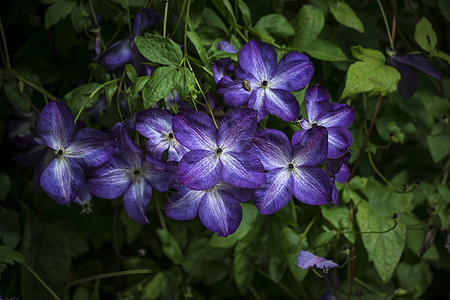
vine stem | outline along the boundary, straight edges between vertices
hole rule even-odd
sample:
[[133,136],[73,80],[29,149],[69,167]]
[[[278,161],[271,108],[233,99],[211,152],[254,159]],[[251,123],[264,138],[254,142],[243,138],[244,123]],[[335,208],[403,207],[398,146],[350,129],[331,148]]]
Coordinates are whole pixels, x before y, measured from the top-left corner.
[[61,299],[43,280],[28,264],[24,263],[23,266],[37,279],[48,292],[52,295],[54,299],[58,300],[62,300]]
[[372,288],[356,277],[355,277],[352,279],[368,290],[380,296],[385,297],[388,295],[383,293],[382,293]]
[[167,21],[168,10],[169,0],[165,0],[164,18],[163,25],[163,37],[166,37]]
[[382,5],[380,0],[377,0],[378,5],[379,5],[382,16],[386,27],[386,30],[390,44],[392,50],[395,50],[392,37],[390,31],[389,25],[386,17],[385,12]]
[[4,58],[6,62],[6,66],[9,72],[11,72],[11,65],[9,57],[9,53],[8,51],[6,39],[5,34],[2,23],[1,18],[0,16],[0,31],[3,45],[5,53],[4,54],[5,57]]
[[[97,21],[96,15],[95,12],[92,2],[92,0],[88,0],[89,4],[89,6],[92,16],[94,24],[95,24],[96,28],[100,29],[100,27]],[[100,38],[103,49],[104,50],[106,50],[106,47],[102,36],[100,32]]]
[[395,41],[396,29],[396,21],[397,9],[397,5],[396,0],[393,0],[391,1],[393,10],[392,26],[392,30],[391,34],[392,38],[392,43],[393,45]]
[[366,146],[371,133],[372,132],[375,121],[381,105],[382,95],[381,93],[378,98],[374,113],[373,114],[371,122],[367,133],[357,157],[351,171],[350,176],[347,182],[353,177],[356,171],[356,170]]
[[85,283],[90,281],[94,281],[100,279],[110,278],[123,276],[136,275],[145,274],[149,274],[157,272],[157,270],[149,269],[137,269],[133,270],[119,271],[117,272],[105,273],[97,275],[87,277],[82,279],[76,280],[66,285],[66,289],[75,285],[77,285]]
[[372,168],[375,172],[389,187],[392,190],[399,193],[403,193],[403,191],[400,191],[395,188],[383,175],[378,169],[375,165],[373,161],[371,153],[368,153],[369,162],[370,162]]

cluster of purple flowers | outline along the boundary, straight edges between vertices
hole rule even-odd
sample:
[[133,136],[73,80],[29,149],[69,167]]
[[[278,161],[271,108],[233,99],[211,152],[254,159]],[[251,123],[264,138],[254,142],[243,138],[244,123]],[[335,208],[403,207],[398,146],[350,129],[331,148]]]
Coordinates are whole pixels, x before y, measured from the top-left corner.
[[[197,216],[210,231],[226,236],[236,231],[242,219],[242,211],[240,203],[253,200],[260,214],[273,214],[285,206],[293,196],[303,203],[314,205],[337,203],[335,180],[346,180],[348,176],[347,164],[352,137],[347,129],[354,120],[354,112],[348,105],[329,102],[327,90],[320,86],[307,87],[305,98],[307,118],[297,121],[301,130],[295,132],[290,142],[285,133],[272,129],[258,129],[258,122],[271,113],[287,121],[298,120],[299,104],[291,92],[305,87],[312,77],[313,67],[308,57],[299,53],[287,53],[277,65],[276,51],[269,44],[251,41],[239,51],[239,66],[234,66],[229,59],[218,61],[213,67],[219,93],[223,94],[225,104],[237,107],[223,116],[218,125],[206,113],[188,109],[174,115],[165,110],[153,107],[136,115],[136,130],[147,139],[144,152],[128,134],[128,128],[120,122],[108,133],[76,125],[71,111],[64,103],[53,101],[44,108],[39,116],[37,129],[42,142],[53,150],[54,159],[41,174],[40,183],[44,191],[59,204],[89,201],[93,195],[110,200],[123,195],[123,204],[128,215],[140,224],[148,224],[146,212],[154,189],[160,192],[173,191],[164,209],[169,217],[179,220],[188,220]],[[227,43],[220,43],[223,49],[231,52],[235,49]],[[161,160],[165,151],[168,160]]]

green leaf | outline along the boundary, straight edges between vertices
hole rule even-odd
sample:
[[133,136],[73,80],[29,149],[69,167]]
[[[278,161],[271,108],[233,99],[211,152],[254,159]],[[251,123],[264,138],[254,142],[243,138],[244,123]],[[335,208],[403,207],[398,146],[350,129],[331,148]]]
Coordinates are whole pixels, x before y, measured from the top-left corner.
[[252,23],[251,18],[251,13],[249,8],[246,3],[242,0],[238,0],[238,6],[240,11],[242,15],[242,20],[243,18],[244,24],[248,27],[250,27]]
[[159,229],[158,228],[157,233],[162,243],[162,247],[163,251],[167,257],[175,263],[180,265],[183,261],[183,256],[180,248],[177,242],[173,237],[167,230]]
[[431,132],[431,135],[428,135],[426,139],[430,152],[432,158],[435,163],[442,161],[447,155],[450,151],[450,130],[448,124],[446,127],[444,124],[440,124],[435,126]]
[[10,180],[8,175],[2,172],[0,172],[0,200],[5,200],[8,194],[10,187]]
[[108,105],[112,105],[111,104],[113,97],[117,95],[117,93],[118,87],[117,82],[112,82],[112,83],[107,85],[103,88],[103,92],[107,101]]
[[77,2],[76,1],[64,0],[57,0],[59,1],[54,1],[48,8],[45,14],[45,29],[47,29],[56,24],[61,20],[67,17],[72,11],[75,7]]
[[342,99],[359,93],[367,92],[370,97],[381,93],[384,96],[397,90],[398,83],[401,77],[399,72],[396,69],[386,65],[384,56],[380,51],[371,49],[366,49],[359,46],[355,46],[351,48],[353,56],[361,61],[352,64],[348,70],[346,82],[344,90],[342,94]]
[[323,217],[333,225],[338,231],[347,232],[342,234],[352,243],[355,243],[355,239],[354,228],[353,224],[350,220],[350,215],[349,211],[347,207],[328,207],[322,206],[321,209]]
[[142,299],[150,299],[148,300],[158,299],[161,293],[165,288],[167,280],[165,274],[162,272],[158,272],[152,279],[149,283],[145,286],[143,296],[142,294]]
[[153,72],[145,86],[142,93],[144,108],[147,109],[164,97],[174,88],[176,84],[175,80],[177,75],[177,71],[175,67],[172,66],[168,67],[160,67]]
[[72,300],[84,300],[89,299],[89,290],[87,288],[83,287],[78,287],[75,291],[75,292],[73,296]]
[[222,15],[230,25],[235,26],[236,24],[236,17],[235,17],[233,8],[230,3],[229,0],[211,0],[211,1],[217,9]]
[[295,19],[295,24],[294,28],[296,33],[292,40],[291,45],[296,48],[303,49],[307,49],[311,42],[317,39],[323,28],[325,23],[325,17],[323,11],[319,8],[315,6],[311,5],[303,5],[297,15]]
[[247,243],[239,243],[235,249],[235,256],[233,264],[235,281],[239,291],[243,295],[244,295],[253,279],[256,268],[252,259],[254,255],[252,250]]
[[412,264],[402,263],[399,264],[396,272],[398,277],[399,282],[401,287],[408,290],[415,290],[414,299],[422,296],[432,282],[433,278],[433,274],[429,266],[426,262],[420,262],[413,265]]
[[443,51],[442,51],[435,49],[434,53],[433,51],[433,56],[440,58],[444,60],[449,64],[450,64],[450,55],[446,53]]
[[437,37],[432,27],[432,25],[426,18],[422,17],[422,19],[417,23],[415,28],[414,37],[417,43],[424,50],[430,53],[433,53],[437,42]]
[[3,86],[3,90],[9,102],[16,105],[25,110],[30,110],[30,95],[24,88],[23,90],[24,84],[22,81],[17,81],[10,76],[5,76],[5,80]]
[[[403,252],[406,239],[406,229],[404,225],[400,223],[395,229],[385,233],[373,233],[361,234],[362,241],[368,253],[369,261],[373,261],[375,268],[382,279],[383,283],[387,283],[391,278]],[[392,227],[392,219],[380,216],[369,204],[362,200],[358,206],[358,210],[356,214],[356,219],[361,232],[378,232],[387,230]]]
[[287,261],[288,253],[291,247],[289,240],[286,236],[287,231],[285,231],[286,226],[284,222],[280,219],[272,219],[270,223],[270,233],[269,240],[271,241],[268,246],[270,255],[269,266],[269,273],[271,277],[274,282],[279,282],[283,277],[287,267]]
[[23,255],[19,252],[9,247],[5,246],[0,246],[0,262],[2,263],[6,263],[12,265],[14,265],[17,261],[17,263],[24,264],[25,263],[25,259]]
[[80,110],[83,109],[85,110],[94,106],[98,100],[99,96],[98,92],[90,99],[90,95],[101,85],[97,83],[91,83],[89,84],[85,84],[78,87],[74,89],[65,95],[63,99],[66,104],[70,107],[74,115],[77,115]]
[[337,22],[345,26],[356,30],[364,34],[364,27],[361,21],[350,6],[343,2],[339,1],[334,3],[329,3],[330,12],[333,15]]
[[195,87],[195,80],[194,76],[189,69],[182,69],[178,71],[177,76],[175,82],[175,88],[177,92],[181,99],[188,99],[188,98],[191,94],[191,92],[194,93]]
[[188,31],[187,34],[187,35],[192,43],[195,47],[200,58],[205,64],[208,62],[208,57],[204,47],[202,43],[201,42],[200,38],[196,33],[192,31]]
[[138,7],[144,7],[146,0],[111,0],[111,1],[121,5],[123,7],[121,8],[127,9],[127,6]]
[[136,79],[136,81],[133,86],[132,91],[133,94],[136,94],[142,91],[145,86],[150,79],[150,76],[141,76]]
[[177,67],[180,65],[183,58],[182,52],[179,46],[173,41],[169,38],[165,38],[157,35],[146,33],[144,37],[138,36],[135,38],[135,42],[138,49],[143,56],[150,61],[158,64]]
[[349,187],[353,189],[363,189],[367,184],[368,180],[366,177],[354,176],[349,182]]
[[128,79],[133,83],[137,80],[138,76],[137,72],[133,65],[131,64],[125,64],[124,69],[124,71]]
[[279,36],[285,38],[291,36],[295,34],[295,30],[288,21],[285,16],[277,13],[266,15],[261,17],[253,28],[257,30],[263,32],[267,32],[271,36]]
[[369,201],[370,205],[381,215],[388,218],[392,217],[394,213],[400,214],[409,210],[411,203],[413,195],[412,193],[398,193],[394,191],[370,177],[366,187],[362,191],[366,197]]
[[339,46],[329,41],[324,40],[320,39],[316,39],[306,46],[304,50],[308,54],[314,58],[324,61],[347,61],[349,60]]

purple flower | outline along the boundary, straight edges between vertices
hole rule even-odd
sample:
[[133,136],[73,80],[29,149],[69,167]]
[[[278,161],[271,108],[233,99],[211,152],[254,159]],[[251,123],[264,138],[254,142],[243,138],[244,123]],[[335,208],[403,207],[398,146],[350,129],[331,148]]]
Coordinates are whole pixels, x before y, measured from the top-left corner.
[[239,54],[239,61],[240,67],[234,71],[237,81],[225,76],[219,81],[218,85],[217,92],[224,95],[224,102],[232,106],[239,106],[248,103],[248,107],[252,108],[258,111],[258,121],[266,117],[268,113],[275,114],[286,121],[293,121],[297,118],[299,111],[299,105],[297,100],[291,92],[304,88],[310,80],[313,74],[314,69],[312,64],[308,57],[300,53],[295,52],[291,52],[285,55],[277,65],[277,55],[273,47],[263,42],[257,41],[251,41],[243,46]]
[[230,53],[237,53],[236,49],[235,48],[230,42],[223,40],[216,43],[216,48],[218,51],[222,51]]
[[[305,95],[305,102],[308,119],[302,119],[300,122],[300,126],[304,129],[312,128],[316,126],[322,126],[327,128],[328,134],[328,150],[327,157],[332,159],[340,157],[346,153],[352,142],[352,137],[350,133],[347,129],[353,122],[354,118],[354,110],[346,104],[333,103],[329,103],[329,97],[325,88],[318,85],[307,87]],[[302,130],[296,132],[293,137],[293,145],[300,141],[301,137],[306,131]]]
[[141,149],[131,140],[123,124],[119,123],[113,128],[111,134],[115,136],[117,140],[117,145],[115,153],[109,161],[101,166],[90,171],[88,175],[87,182],[89,189],[95,195],[107,199],[114,199],[122,195],[125,210],[130,217],[140,224],[145,225],[149,223],[145,213],[150,201],[152,194],[152,188],[158,191],[163,192],[167,191],[169,187],[168,175],[166,169],[166,164],[157,159],[150,156],[145,156]]
[[92,208],[93,204],[91,202],[93,196],[88,187],[85,181],[84,181],[80,189],[78,197],[74,200],[74,203],[76,203],[82,207],[81,214],[88,214],[92,213]]
[[45,144],[54,150],[55,157],[43,172],[41,176],[40,182],[43,189],[52,199],[61,204],[70,204],[78,195],[84,179],[84,172],[83,168],[90,168],[99,166],[109,160],[114,152],[115,142],[110,136],[97,130],[89,128],[84,128],[77,131],[74,122],[73,116],[68,106],[61,102],[53,101],[44,107],[39,117],[37,125],[37,130],[39,135]]
[[[232,77],[233,76],[234,66],[232,62],[231,58],[222,58],[212,65],[212,69],[215,81],[217,84],[224,76],[228,76]],[[237,52],[233,45],[227,41],[219,41],[216,45],[217,50],[232,53],[237,53]]]
[[168,202],[164,208],[167,215],[172,218],[178,220],[188,220],[199,216],[202,223],[212,232],[217,232],[219,236],[227,236],[235,232],[239,226],[242,218],[242,209],[239,203],[249,201],[253,196],[253,190],[240,188],[228,184],[223,181],[219,181],[215,186],[205,190],[192,190],[183,185],[177,193],[172,194]]
[[328,177],[329,177],[330,183],[332,187],[332,201],[335,206],[339,205],[338,204],[338,193],[337,188],[335,184],[335,181],[342,183],[346,182],[350,176],[350,172],[347,163],[350,158],[351,154],[352,153],[348,152],[340,157],[336,159],[331,159],[327,158],[325,164],[324,170]]
[[252,150],[261,160],[266,170],[268,170],[267,177],[267,183],[256,189],[255,194],[255,204],[261,214],[268,215],[276,212],[282,208],[289,202],[293,195],[301,202],[313,205],[327,204],[331,202],[331,187],[329,179],[323,171],[318,167],[325,159],[327,150],[327,130],[323,127],[318,126],[305,132],[300,142],[291,146],[287,137],[284,133],[271,129],[264,129],[257,132]]
[[146,75],[150,75],[151,71],[150,66],[141,63],[147,61],[136,48],[133,41],[136,36],[142,34],[145,29],[154,25],[160,22],[160,17],[157,12],[149,8],[142,8],[136,15],[134,23],[132,35],[125,39],[118,41],[108,48],[103,55],[100,56],[97,61],[103,66],[107,66],[110,71],[123,67],[127,63],[132,61],[137,73],[141,76]]
[[146,110],[139,113],[136,118],[136,130],[143,135],[148,138],[148,140],[145,145],[147,152],[156,158],[161,159],[163,152],[168,150],[168,161],[180,161],[184,154],[188,152],[189,150],[178,142],[175,137],[172,130],[172,115],[165,111],[157,108],[152,108],[147,110]]
[[218,132],[212,119],[204,113],[196,111],[185,111],[175,116],[172,121],[174,135],[179,142],[191,150],[183,156],[178,166],[177,175],[179,183],[195,190],[204,190],[214,187],[221,179],[232,185],[244,188],[254,188],[265,182],[264,169],[259,159],[254,155],[248,152],[254,139],[256,128],[256,111],[245,108],[241,108],[226,115],[220,123]]
[[398,84],[398,89],[402,96],[406,98],[411,97],[416,91],[417,87],[417,83],[416,74],[412,67],[417,69],[439,80],[443,80],[443,74],[423,56],[419,54],[415,54],[397,55],[390,49],[388,49],[388,54],[391,56],[388,56],[386,63],[391,66],[397,69],[401,75],[401,79]]
[[326,270],[340,266],[338,264],[330,260],[320,257],[317,256],[308,251],[300,250],[300,251],[297,257],[297,265],[299,268],[306,269],[312,268],[319,269],[326,269]]

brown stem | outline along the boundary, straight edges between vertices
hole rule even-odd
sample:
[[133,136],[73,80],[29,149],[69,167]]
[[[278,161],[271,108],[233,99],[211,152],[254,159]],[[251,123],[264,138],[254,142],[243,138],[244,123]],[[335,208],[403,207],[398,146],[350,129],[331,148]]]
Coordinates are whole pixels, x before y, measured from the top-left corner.
[[392,22],[392,28],[391,35],[393,45],[395,43],[396,25],[396,21],[397,7],[396,0],[392,0],[393,15]]
[[349,179],[350,180],[354,175],[356,171],[358,165],[368,141],[370,135],[372,131],[376,118],[380,108],[382,98],[382,94],[380,94],[378,98],[375,110],[373,114],[371,122],[366,136],[363,142],[362,146],[353,166],[351,172]]
[[417,14],[412,6],[411,2],[409,1],[411,0],[407,0],[407,3],[417,23],[419,20],[419,18]]

